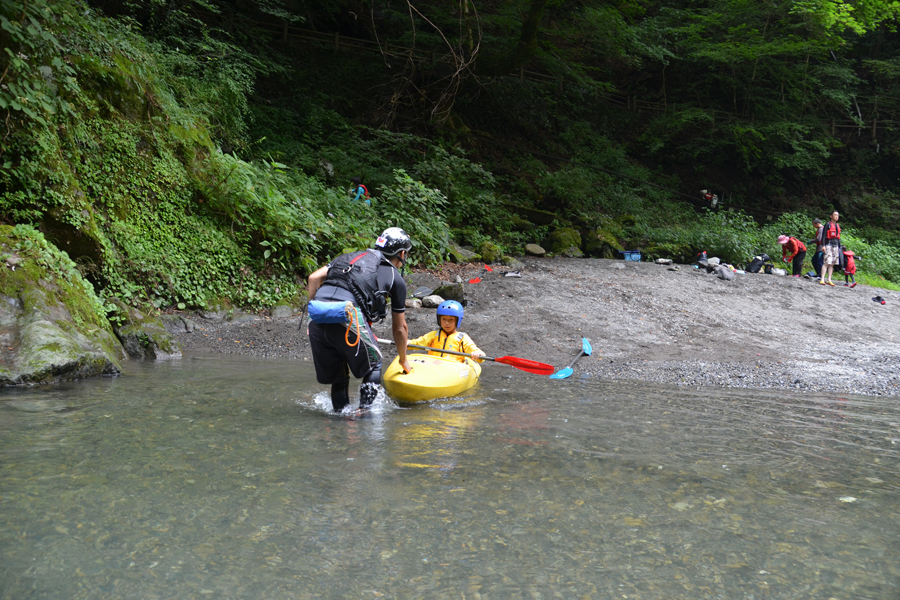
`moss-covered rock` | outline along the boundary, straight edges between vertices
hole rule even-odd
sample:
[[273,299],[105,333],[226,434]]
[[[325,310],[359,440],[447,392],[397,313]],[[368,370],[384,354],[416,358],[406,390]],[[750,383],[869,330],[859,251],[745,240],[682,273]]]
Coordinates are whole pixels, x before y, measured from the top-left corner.
[[0,386],[46,383],[119,373],[126,354],[114,335],[103,306],[90,284],[83,278],[67,255],[45,240],[42,234],[30,227],[21,226],[0,226],[0,252],[12,260],[4,260],[0,267]]
[[305,292],[298,292],[297,294],[280,300],[270,309],[270,316],[273,318],[286,318],[302,312],[308,303],[308,300]]
[[535,226],[535,224],[517,214],[514,213],[510,215],[510,221],[514,230],[519,231],[527,231],[533,229]]
[[481,255],[453,243],[451,243],[448,250],[450,255],[451,261],[455,263],[468,263],[481,261]]
[[637,218],[633,215],[621,215],[615,218],[616,223],[623,228],[631,228],[637,226]]
[[150,317],[145,323],[128,325],[115,329],[116,333],[129,356],[136,358],[148,358],[156,360],[161,360],[173,358],[181,358],[182,354],[179,344],[168,332],[159,318]]
[[229,299],[225,298],[220,298],[207,302],[206,307],[198,312],[198,313],[202,318],[214,321],[224,321],[234,309],[233,305]]
[[603,228],[598,228],[586,233],[584,241],[584,250],[590,256],[611,259],[619,257],[618,252],[625,249],[611,231]]
[[433,291],[433,295],[439,296],[445,300],[455,300],[459,302],[464,306],[468,305],[463,284],[459,283],[447,283],[442,285]]
[[114,330],[129,356],[135,358],[147,358],[157,360],[176,358],[181,358],[182,354],[180,346],[177,341],[167,330],[162,320],[158,317],[145,314],[135,308],[126,306],[121,303],[116,303],[125,323]]
[[[582,241],[581,235],[577,230],[567,227],[554,230],[550,235],[550,249],[554,254],[566,256],[581,255],[580,249]],[[577,254],[573,252],[573,248],[577,250]]]
[[500,247],[489,241],[484,241],[478,246],[478,251],[481,255],[481,260],[486,263],[496,263],[502,256],[502,251]]
[[512,256],[502,256],[501,262],[504,266],[511,267],[515,269],[519,269],[524,267],[524,265],[521,261],[516,258]]

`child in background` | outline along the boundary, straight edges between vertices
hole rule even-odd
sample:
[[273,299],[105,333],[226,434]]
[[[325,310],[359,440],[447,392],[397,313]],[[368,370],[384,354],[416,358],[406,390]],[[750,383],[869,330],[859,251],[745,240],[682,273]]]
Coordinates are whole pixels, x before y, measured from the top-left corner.
[[437,309],[437,319],[440,329],[426,334],[407,343],[414,345],[427,346],[437,350],[429,350],[428,355],[442,356],[455,359],[464,363],[466,357],[440,353],[440,349],[469,353],[472,358],[482,362],[481,357],[486,356],[466,334],[457,330],[462,321],[464,314],[463,306],[458,302],[453,300],[448,300],[441,303]]
[[854,254],[852,251],[844,249],[843,253],[846,263],[844,270],[845,278],[845,282],[844,286],[847,287],[854,288],[857,284],[854,276],[856,272],[856,268]]

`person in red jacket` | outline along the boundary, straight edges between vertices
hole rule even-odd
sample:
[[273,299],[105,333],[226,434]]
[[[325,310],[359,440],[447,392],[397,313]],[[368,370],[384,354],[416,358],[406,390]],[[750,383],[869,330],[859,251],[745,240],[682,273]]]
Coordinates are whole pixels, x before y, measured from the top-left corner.
[[778,243],[782,245],[782,259],[785,264],[792,263],[792,275],[795,277],[800,277],[802,273],[802,267],[807,251],[806,246],[797,238],[781,235],[778,239]]
[[840,240],[841,230],[838,224],[839,215],[838,211],[833,211],[829,222],[824,226],[822,237],[824,256],[824,267],[821,274],[820,284],[834,286],[832,279],[833,270],[835,265],[839,265],[841,261],[841,247]]
[[846,263],[844,270],[845,278],[845,285],[843,286],[853,288],[858,284],[855,281],[856,265],[855,263],[854,252],[849,250],[844,250],[843,252]]

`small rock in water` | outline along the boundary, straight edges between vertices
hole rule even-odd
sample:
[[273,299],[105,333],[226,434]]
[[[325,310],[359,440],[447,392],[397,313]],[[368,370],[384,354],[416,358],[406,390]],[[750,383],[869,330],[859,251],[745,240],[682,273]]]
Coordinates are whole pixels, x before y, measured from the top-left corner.
[[663,265],[669,265],[673,263],[672,259],[663,258],[659,258],[654,261],[658,264]]
[[842,502],[848,503],[852,503],[857,501],[857,498],[850,496],[845,496],[838,499]]

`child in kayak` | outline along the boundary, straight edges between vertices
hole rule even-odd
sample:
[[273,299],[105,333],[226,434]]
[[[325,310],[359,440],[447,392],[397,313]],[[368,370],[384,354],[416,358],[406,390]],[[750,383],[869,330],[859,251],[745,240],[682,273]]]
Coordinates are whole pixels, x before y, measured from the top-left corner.
[[408,342],[412,345],[427,346],[436,350],[428,350],[428,355],[442,356],[455,359],[462,363],[466,357],[440,353],[441,349],[467,353],[480,362],[485,353],[479,349],[467,334],[457,331],[462,321],[464,314],[463,306],[458,302],[453,300],[448,300],[441,303],[437,309],[437,321],[440,328]]

